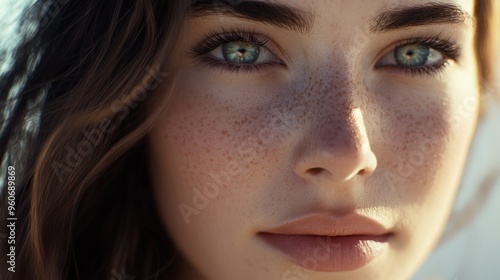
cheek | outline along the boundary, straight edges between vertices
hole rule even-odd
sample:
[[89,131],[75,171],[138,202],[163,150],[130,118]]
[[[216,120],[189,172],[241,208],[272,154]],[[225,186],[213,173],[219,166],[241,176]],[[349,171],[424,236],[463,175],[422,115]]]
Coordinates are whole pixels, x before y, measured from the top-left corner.
[[[218,214],[234,210],[233,217],[237,217],[244,204],[248,204],[248,198],[261,191],[257,186],[264,186],[268,167],[279,161],[279,151],[291,134],[288,119],[283,110],[275,109],[269,100],[261,100],[241,101],[241,91],[234,99],[230,96],[231,90],[227,89],[223,92],[210,92],[199,89],[186,90],[189,86],[184,85],[182,96],[177,96],[169,105],[149,135],[151,166],[151,175],[156,193],[162,200],[163,213],[167,213],[167,220],[174,221],[183,218],[177,207],[184,203],[200,211],[190,218],[200,221],[211,221]],[[208,199],[208,204],[201,199],[196,200],[197,193]],[[252,95],[266,94],[253,88]],[[219,220],[227,215],[219,215]]]
[[436,236],[439,229],[443,227],[446,221],[447,214],[450,210],[457,190],[477,121],[478,105],[477,89],[471,86],[444,84],[428,87],[427,91],[397,87],[379,94],[381,109],[374,121],[379,122],[371,127],[380,127],[379,132],[372,132],[380,138],[376,143],[376,153],[383,156],[379,157],[378,173],[374,176],[377,186],[386,184],[392,193],[384,198],[377,196],[376,204],[385,199],[388,205],[398,207],[402,217],[406,217],[400,225],[412,230],[414,236],[427,237],[431,235]]
[[[407,189],[412,200],[418,200],[423,195],[415,195],[419,192],[424,192],[433,180],[444,158],[446,144],[449,140],[451,127],[447,115],[447,108],[435,98],[421,92],[410,92],[401,96],[401,89],[391,93],[391,98],[382,106],[383,115],[379,124],[372,127],[381,127],[380,137],[384,140],[378,141],[380,150],[379,154],[384,156],[379,157],[380,169],[388,171],[397,179],[391,184],[397,188],[401,188],[398,184],[418,183],[418,188],[413,187]],[[399,201],[405,204],[409,201]]]

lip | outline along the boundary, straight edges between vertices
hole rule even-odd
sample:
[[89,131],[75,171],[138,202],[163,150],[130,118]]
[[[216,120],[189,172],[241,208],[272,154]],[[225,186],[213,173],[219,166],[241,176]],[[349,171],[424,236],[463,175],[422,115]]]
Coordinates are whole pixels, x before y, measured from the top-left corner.
[[294,262],[305,268],[316,271],[335,272],[356,270],[368,264],[388,250],[390,238],[393,234],[380,223],[373,219],[353,213],[345,216],[340,217],[327,213],[314,213],[290,221],[268,231],[259,232],[258,236],[268,244],[287,256]]

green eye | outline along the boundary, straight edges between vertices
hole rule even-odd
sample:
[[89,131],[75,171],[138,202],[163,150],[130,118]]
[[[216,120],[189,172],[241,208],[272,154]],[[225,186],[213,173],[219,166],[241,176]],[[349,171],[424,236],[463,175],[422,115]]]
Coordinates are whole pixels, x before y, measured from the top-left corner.
[[236,63],[254,63],[258,60],[260,52],[260,46],[254,43],[248,42],[236,41],[238,42],[230,42],[222,45],[222,53],[225,60],[229,62]]
[[401,66],[424,66],[427,62],[431,53],[429,46],[422,45],[416,44],[412,44],[410,45],[406,45],[399,47],[395,49],[394,54],[397,64]]

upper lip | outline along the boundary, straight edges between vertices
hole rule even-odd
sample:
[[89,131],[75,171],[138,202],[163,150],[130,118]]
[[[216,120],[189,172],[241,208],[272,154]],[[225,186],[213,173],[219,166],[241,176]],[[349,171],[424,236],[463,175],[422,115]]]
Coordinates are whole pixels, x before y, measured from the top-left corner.
[[284,223],[266,232],[266,233],[292,235],[307,235],[330,236],[368,235],[374,236],[390,234],[389,230],[379,222],[373,219],[353,213],[341,217],[333,215],[329,213],[312,213],[292,220]]

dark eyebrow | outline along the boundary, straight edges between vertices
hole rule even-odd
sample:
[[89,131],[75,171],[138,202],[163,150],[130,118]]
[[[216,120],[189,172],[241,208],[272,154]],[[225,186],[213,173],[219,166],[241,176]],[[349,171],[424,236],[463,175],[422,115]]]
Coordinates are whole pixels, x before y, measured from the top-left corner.
[[428,3],[426,4],[408,7],[401,7],[385,11],[376,16],[371,22],[370,28],[372,32],[383,32],[419,26],[434,24],[467,23],[465,22],[470,21],[475,22],[474,18],[458,6],[452,4],[436,3]]
[[197,0],[191,5],[189,17],[198,17],[212,15],[218,15],[231,16],[268,24],[294,31],[302,33],[308,33],[312,26],[312,16],[305,11],[278,3],[272,3],[268,1],[255,1],[233,0]]

